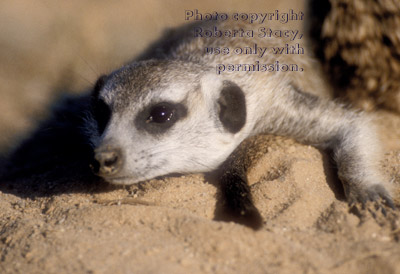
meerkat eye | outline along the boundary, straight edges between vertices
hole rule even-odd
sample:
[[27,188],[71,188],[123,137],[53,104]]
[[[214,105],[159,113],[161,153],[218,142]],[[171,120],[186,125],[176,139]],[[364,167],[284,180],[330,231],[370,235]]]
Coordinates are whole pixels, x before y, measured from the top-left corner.
[[146,123],[152,123],[150,122],[159,123],[164,123],[168,122],[172,120],[174,115],[176,111],[173,107],[165,105],[158,105],[154,107],[153,107],[150,112],[150,115],[146,121]]
[[139,112],[134,121],[135,125],[138,130],[144,130],[151,134],[159,135],[166,132],[175,125],[177,121],[184,119],[187,115],[188,111],[186,106],[182,103],[168,102],[161,102],[153,105],[153,104],[145,108]]

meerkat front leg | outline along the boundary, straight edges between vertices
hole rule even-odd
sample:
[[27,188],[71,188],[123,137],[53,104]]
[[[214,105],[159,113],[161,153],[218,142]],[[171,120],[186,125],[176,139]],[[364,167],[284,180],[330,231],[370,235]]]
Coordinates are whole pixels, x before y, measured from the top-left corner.
[[273,94],[272,101],[263,118],[265,123],[256,130],[263,132],[293,137],[298,141],[324,149],[331,150],[338,169],[338,175],[343,184],[347,200],[351,206],[356,203],[364,205],[371,200],[395,208],[392,199],[385,187],[385,180],[379,171],[380,149],[376,134],[373,126],[365,114],[348,109],[339,104],[300,91],[291,85]]
[[255,229],[261,228],[263,220],[258,210],[254,205],[250,189],[247,179],[247,173],[248,169],[256,159],[251,159],[250,155],[255,155],[254,151],[258,149],[257,145],[252,143],[248,144],[247,139],[240,144],[222,165],[220,169],[219,184],[219,197],[216,212],[216,219],[224,221],[233,221]]

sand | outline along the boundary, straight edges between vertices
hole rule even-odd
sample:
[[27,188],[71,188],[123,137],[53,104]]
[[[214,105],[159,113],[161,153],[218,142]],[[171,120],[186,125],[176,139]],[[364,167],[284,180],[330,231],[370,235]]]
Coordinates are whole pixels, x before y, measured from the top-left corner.
[[[167,177],[126,187],[112,186],[104,182],[87,180],[70,169],[71,175],[60,178],[41,175],[18,180],[2,179],[0,183],[0,273],[400,273],[400,220],[398,210],[387,210],[386,216],[373,210],[358,212],[356,208],[349,208],[344,197],[343,190],[328,156],[313,147],[300,144],[291,139],[272,136],[257,136],[248,143],[258,145],[262,154],[249,170],[248,176],[255,203],[264,219],[264,226],[258,232],[236,223],[214,220],[218,204],[217,186],[202,173]],[[265,1],[248,1],[244,7],[238,0],[234,4],[206,2],[200,6],[194,1],[177,1],[172,5],[159,1],[121,1],[111,4],[95,1],[70,1],[60,4],[50,1],[21,1],[6,1],[0,4],[0,73],[1,92],[0,143],[4,155],[25,136],[46,116],[48,105],[62,92],[84,92],[102,73],[106,73],[133,57],[161,32],[164,26],[172,26],[182,23],[183,9],[233,10],[237,8],[247,11],[271,8]],[[384,148],[382,170],[392,184],[396,207],[400,207],[400,115],[379,110],[375,115]],[[285,7],[290,1],[272,1],[273,7]]]

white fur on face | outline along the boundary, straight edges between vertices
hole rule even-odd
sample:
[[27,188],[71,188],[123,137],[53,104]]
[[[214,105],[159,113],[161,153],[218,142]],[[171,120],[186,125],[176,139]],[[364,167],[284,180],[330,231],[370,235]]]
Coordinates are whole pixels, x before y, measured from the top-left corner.
[[[121,113],[114,113],[106,130],[102,137],[105,142],[110,143],[121,148],[123,152],[124,162],[123,168],[117,179],[109,179],[114,184],[130,184],[171,173],[206,172],[216,169],[229,155],[233,151],[240,141],[235,135],[227,132],[218,121],[217,95],[222,86],[222,80],[211,75],[203,78],[197,88],[187,89],[189,83],[175,83],[161,90],[153,90],[148,94],[140,99],[140,106],[134,101],[130,102],[130,106]],[[177,121],[167,132],[157,135],[136,128],[134,122],[138,112],[149,105],[164,101],[179,103],[183,103],[187,109],[187,116]]]

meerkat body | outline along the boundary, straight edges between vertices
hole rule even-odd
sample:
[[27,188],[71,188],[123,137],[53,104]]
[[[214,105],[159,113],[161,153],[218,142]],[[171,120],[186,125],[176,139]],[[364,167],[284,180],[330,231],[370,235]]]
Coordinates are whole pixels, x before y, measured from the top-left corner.
[[[258,48],[270,50],[292,42],[289,38],[257,38],[257,30],[253,25],[229,21],[219,23],[198,23],[185,26],[169,32],[134,61],[98,81],[92,97],[93,117],[88,119],[89,136],[95,148],[95,157],[98,165],[95,169],[98,175],[114,184],[131,184],[171,173],[207,172],[218,168],[245,138],[262,133],[289,136],[301,142],[332,151],[349,203],[362,203],[381,199],[393,207],[391,198],[385,188],[385,182],[379,170],[379,145],[373,128],[366,115],[345,108],[329,99],[329,88],[320,72],[318,64],[307,54],[264,54],[262,58],[257,54],[211,54],[206,52],[206,48],[225,48],[250,47],[256,44]],[[232,218],[259,215],[252,204],[245,176],[236,163],[224,166],[226,172],[221,178],[221,184]],[[277,60],[281,64],[297,64],[303,71],[243,71],[227,72],[216,69],[223,64],[275,64]],[[194,37],[199,28],[211,30],[254,30],[254,38],[242,37]]]

